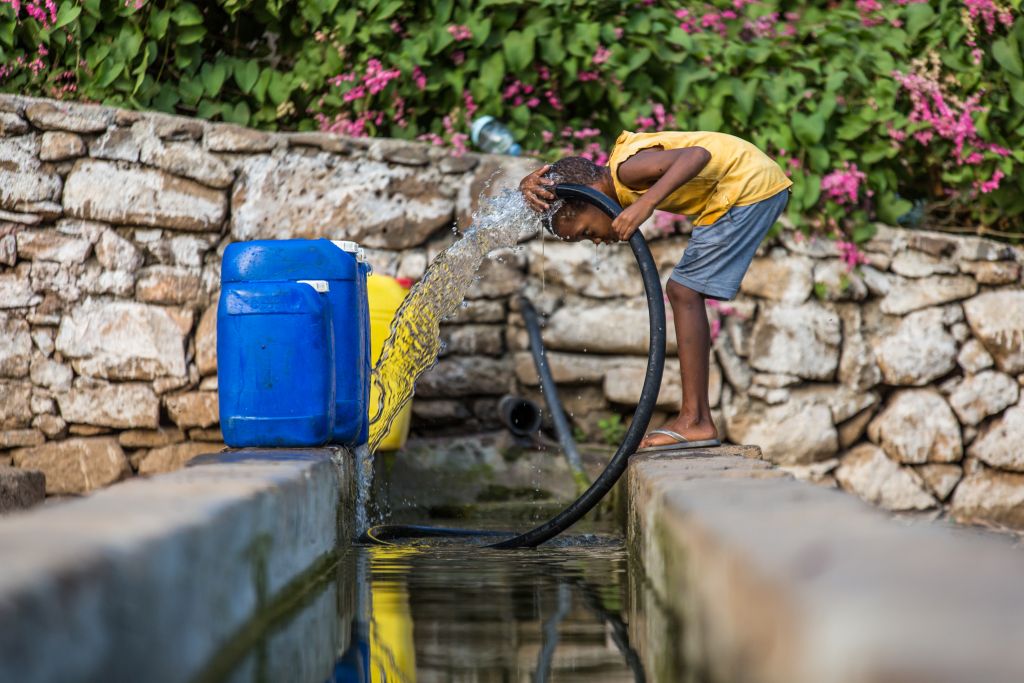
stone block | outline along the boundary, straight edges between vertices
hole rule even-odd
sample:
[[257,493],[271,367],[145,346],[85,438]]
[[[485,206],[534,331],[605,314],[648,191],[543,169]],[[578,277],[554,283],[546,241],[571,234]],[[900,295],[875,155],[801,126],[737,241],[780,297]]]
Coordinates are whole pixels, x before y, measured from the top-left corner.
[[117,384],[100,384],[88,387],[76,387],[56,396],[62,418],[70,423],[123,429],[156,428],[159,424],[159,400],[150,385],[141,383],[119,383]]
[[458,324],[471,323],[496,323],[505,321],[505,306],[504,301],[483,299],[465,300],[456,311],[450,322]]
[[976,339],[967,339],[957,356],[957,362],[966,373],[977,373],[994,365],[994,360],[990,354],[985,349],[983,344]]
[[9,138],[0,138],[0,157],[4,162],[0,169],[0,209],[14,210],[21,202],[57,201],[60,197],[62,185],[61,177],[57,174],[43,169],[39,159],[40,140],[35,134]]
[[118,434],[118,441],[123,448],[155,448],[185,441],[185,435],[179,428],[159,427],[154,430],[131,430],[123,431]]
[[842,340],[838,313],[816,303],[810,302],[799,306],[784,304],[764,304],[753,328],[751,342],[750,365],[761,371],[796,375],[805,379],[828,380],[834,376],[839,360],[839,347]]
[[141,149],[140,142],[133,130],[119,127],[111,127],[102,135],[89,142],[89,155],[95,158],[113,161],[138,162],[140,157]]
[[8,112],[0,112],[0,137],[12,137],[21,135],[29,131],[28,123],[22,118],[16,114]]
[[910,249],[895,254],[890,263],[889,268],[895,273],[902,276],[912,278],[920,278],[943,274],[957,274],[957,264],[949,258],[940,258],[918,250]]
[[152,475],[170,472],[180,469],[186,465],[189,461],[198,456],[217,452],[219,448],[211,443],[203,442],[184,442],[151,449],[141,460],[138,465],[138,475]]
[[55,440],[63,438],[67,432],[67,424],[62,418],[52,414],[37,414],[32,421],[32,426],[37,429],[48,439]]
[[968,449],[968,454],[993,467],[1020,472],[1024,472],[1024,403],[1019,403],[1005,411],[1002,415],[985,425]]
[[841,259],[815,262],[813,274],[815,293],[821,299],[828,301],[862,301],[868,296],[869,289],[864,280],[858,272],[849,268]]
[[78,133],[98,133],[104,131],[113,121],[113,110],[93,105],[74,103],[60,103],[49,101],[37,101],[28,105],[25,110],[25,115],[35,127],[44,130],[68,131]]
[[130,475],[129,464],[116,439],[109,437],[74,438],[13,451],[13,460],[17,467],[42,471],[46,478],[46,494],[51,495],[79,494],[104,487]]
[[842,487],[856,494],[868,502],[886,509],[897,511],[927,509],[936,506],[936,501],[925,488],[923,480],[913,469],[901,466],[889,459],[881,449],[871,444],[864,444],[851,450],[841,458],[839,467],[835,470],[835,477]]
[[887,454],[897,461],[910,464],[922,464],[928,462],[958,462],[962,457],[963,449],[959,425],[949,406],[939,393],[930,388],[902,390],[894,394],[884,409],[868,426],[868,435],[871,440],[882,447]]
[[625,296],[630,297],[643,295],[643,287],[632,252],[626,244],[597,245],[587,242],[568,243],[550,239],[529,241],[529,267],[531,276],[585,296],[602,299]]
[[766,258],[754,258],[741,284],[741,291],[746,294],[774,301],[790,304],[800,304],[807,300],[813,287],[812,272],[813,263],[811,259],[801,256],[788,256],[778,252],[773,252]]
[[989,416],[997,414],[1007,407],[1016,403],[1020,393],[1019,386],[1015,378],[996,371],[983,371],[975,375],[966,377],[949,395],[949,403],[963,425],[976,426]]
[[210,306],[205,309],[200,319],[195,336],[196,362],[199,373],[203,376],[215,375],[217,371],[217,342],[216,335],[218,302],[216,297]]
[[960,465],[950,464],[927,464],[916,468],[932,494],[941,502],[946,500],[963,477],[963,470]]
[[133,273],[143,264],[144,258],[140,250],[130,240],[126,239],[113,230],[104,230],[95,247],[96,256],[100,264],[105,268],[109,270]]
[[34,428],[32,429],[21,429],[0,431],[0,449],[7,449],[16,447],[35,446],[44,442],[45,438],[42,432]]
[[0,466],[0,514],[17,510],[27,509],[43,501],[45,497],[45,475],[40,471]]
[[[160,170],[119,162],[109,162],[91,159],[83,159],[76,162],[65,183],[63,201],[66,213],[73,217],[119,224],[138,225],[193,231],[218,230],[226,215],[227,203],[224,194],[193,181],[173,176]],[[119,192],[95,193],[95,187],[117,187]]]
[[343,159],[323,152],[309,154],[290,152],[280,157],[254,156],[242,160],[231,198],[231,236],[237,240],[322,237],[357,241],[364,246],[397,249],[422,245],[435,231],[453,222],[454,202],[437,191],[443,176],[407,167],[396,167],[382,162]]
[[779,405],[771,406],[741,396],[729,401],[722,401],[728,439],[735,443],[755,443],[759,445],[766,459],[780,465],[805,465],[830,458],[838,452],[838,438],[829,406],[808,401],[792,400]]
[[[616,302],[594,304],[588,307],[567,306],[558,310],[549,318],[542,335],[547,349],[594,353],[609,353],[646,355],[649,348],[649,321],[646,299],[629,299]],[[667,335],[667,351],[672,354],[676,348],[674,326],[668,324]],[[614,330],[615,334],[609,334],[609,330]]]
[[61,161],[83,156],[86,152],[86,145],[80,136],[72,133],[58,131],[56,132],[47,132],[42,135],[39,156],[42,161]]
[[950,515],[959,523],[994,525],[1024,530],[1024,474],[997,471],[983,467],[974,472],[968,472],[954,491],[950,506]]
[[156,167],[175,175],[191,179],[213,188],[222,189],[229,187],[234,179],[231,171],[218,157],[204,150],[193,142],[165,142],[154,136],[145,138],[141,143],[140,159],[142,163]]
[[899,323],[891,333],[877,336],[873,340],[873,350],[886,384],[899,385],[922,386],[946,374],[955,367],[957,352],[956,340],[944,329],[942,322],[942,311],[938,309],[930,309],[910,314]]
[[[634,407],[638,404],[646,373],[646,360],[639,358],[625,358],[613,364],[608,364],[603,381],[604,396],[611,402],[625,406]],[[678,359],[667,359],[657,400],[657,408],[679,411],[683,396]],[[718,405],[722,391],[722,374],[717,364],[712,362],[709,367],[709,404],[713,407]]]
[[997,367],[1004,372],[1015,374],[1024,372],[1024,290],[1016,289],[984,292],[964,303],[964,311],[969,325],[975,337],[979,339],[994,359]]
[[999,285],[1012,284],[1020,280],[1021,270],[1020,264],[1013,261],[967,261],[959,264],[960,271],[973,275],[980,285]]
[[454,354],[463,355],[477,355],[498,356],[502,355],[505,349],[504,336],[504,326],[496,325],[461,325],[443,327],[441,331],[441,339],[443,346],[442,357]]
[[877,364],[873,350],[863,334],[861,307],[852,305],[844,305],[839,308],[842,325],[843,340],[838,369],[838,379],[844,385],[860,391],[865,391],[882,382],[882,373]]
[[183,394],[164,397],[163,401],[171,418],[180,428],[195,427],[200,427],[204,428],[216,425],[219,421],[218,396],[216,392],[191,392]]
[[[546,352],[545,356],[554,381],[558,384],[585,384],[602,382],[607,370],[622,363],[639,360],[635,358],[612,358],[601,356],[555,352]],[[516,377],[522,384],[536,386],[541,383],[532,354],[528,352],[516,352],[514,356],[514,360]]]
[[14,317],[7,318],[4,314],[0,314],[0,377],[19,378],[24,377],[28,374],[32,351],[32,342],[28,323],[24,320]]
[[184,353],[184,334],[174,318],[165,308],[132,302],[105,302],[91,299],[78,306],[61,320],[55,347],[67,358],[74,359],[73,365],[79,374],[110,379],[139,379],[150,380],[162,376],[184,376],[186,372]]
[[478,270],[474,281],[466,294],[467,299],[492,298],[499,298],[511,296],[522,290],[526,277],[521,266],[522,257],[511,250],[503,249],[496,252],[492,252],[490,256],[484,259]]
[[512,362],[509,357],[497,358],[473,356],[456,356],[440,360],[432,369],[422,375],[416,385],[417,397],[432,398],[444,398],[480,395],[500,395],[506,393],[514,381]]
[[36,386],[45,387],[54,391],[61,392],[70,389],[74,374],[71,367],[65,364],[37,354],[31,361],[30,374],[32,381]]
[[883,313],[894,315],[902,315],[921,309],[967,298],[976,294],[979,285],[973,278],[965,276],[937,276],[914,279],[897,279],[888,293],[881,302],[881,309]]
[[151,303],[170,304],[193,304],[198,302],[200,293],[200,277],[198,271],[174,266],[155,265],[144,268],[139,271],[135,292],[136,298],[140,301]]
[[16,237],[18,257],[25,260],[41,260],[52,261],[64,264],[81,264],[86,260],[92,251],[92,244],[88,240],[66,236],[54,230],[26,230],[18,233]]
[[218,152],[243,153],[266,152],[277,146],[279,141],[274,135],[267,133],[231,124],[212,124],[206,127],[205,136],[205,147],[211,151]]
[[0,380],[0,404],[0,429],[19,429],[28,427],[33,415],[31,408],[32,384],[26,381],[10,380]]

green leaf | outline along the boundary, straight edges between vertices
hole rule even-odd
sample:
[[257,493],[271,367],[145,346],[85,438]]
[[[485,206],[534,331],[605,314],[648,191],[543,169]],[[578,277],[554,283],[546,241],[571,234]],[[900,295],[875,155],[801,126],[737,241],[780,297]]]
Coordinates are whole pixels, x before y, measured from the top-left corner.
[[758,85],[757,80],[751,80],[744,82],[739,79],[732,79],[732,96],[743,115],[743,121],[748,120],[753,111]]
[[503,56],[501,52],[496,51],[488,58],[484,62],[481,68],[479,79],[483,86],[492,92],[496,93],[500,90],[505,74],[505,64]]
[[196,44],[202,40],[206,34],[206,30],[204,26],[199,25],[195,26],[189,26],[184,28],[178,32],[177,41],[178,45],[185,46]]
[[249,60],[236,64],[234,71],[234,79],[242,91],[247,94],[251,92],[259,77],[260,73],[259,67],[255,60]]
[[935,18],[935,13],[928,3],[916,3],[907,5],[906,10],[906,32],[913,38],[920,34],[921,30],[933,22]]
[[894,192],[884,192],[877,196],[876,201],[876,209],[878,217],[886,223],[892,224],[896,224],[899,217],[910,211],[913,206],[912,202],[902,199],[898,199]]
[[288,77],[275,70],[270,79],[267,92],[271,100],[275,105],[279,105],[289,99],[291,92],[293,88]]
[[227,70],[222,62],[218,62],[214,64],[208,63],[203,65],[200,71],[200,78],[207,96],[212,97],[218,97],[227,75]]
[[809,115],[805,115],[799,112],[795,112],[792,117],[792,123],[793,131],[797,139],[805,145],[813,145],[820,141],[824,135],[825,123],[824,118],[819,111]]
[[721,110],[712,106],[702,111],[697,120],[698,129],[705,131],[717,131],[721,128],[723,121]]
[[992,45],[992,55],[1002,67],[1015,76],[1019,78],[1024,77],[1024,64],[1022,61],[1019,47],[1015,39],[1011,38],[1009,39],[1003,38],[995,41]]
[[56,21],[51,30],[59,29],[67,25],[76,20],[81,13],[82,9],[79,5],[68,2],[62,2],[58,12]]
[[812,171],[822,173],[828,170],[830,165],[830,155],[828,150],[825,146],[817,145],[807,149],[809,164]]
[[506,35],[503,44],[504,52],[509,68],[514,71],[521,71],[530,66],[533,61],[535,37],[532,31],[528,29],[524,31],[513,31]]
[[151,13],[149,19],[149,27],[148,32],[150,37],[159,40],[163,39],[166,33],[171,17],[171,13],[166,10],[159,10]]
[[877,232],[877,224],[869,222],[857,225],[852,232],[852,239],[855,244],[862,244],[874,237]]
[[171,16],[174,22],[179,26],[185,27],[188,26],[197,26],[203,24],[204,19],[202,14],[196,6],[190,2],[186,2],[177,6]]

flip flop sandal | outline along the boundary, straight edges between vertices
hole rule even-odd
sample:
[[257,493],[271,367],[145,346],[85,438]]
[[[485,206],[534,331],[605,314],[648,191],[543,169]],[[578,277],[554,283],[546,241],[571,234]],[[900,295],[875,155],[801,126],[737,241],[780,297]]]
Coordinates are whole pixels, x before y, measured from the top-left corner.
[[666,429],[655,429],[648,433],[648,436],[657,434],[667,436],[675,440],[675,443],[666,444],[648,447],[637,450],[636,454],[671,451],[687,449],[720,446],[721,444],[720,439],[708,439],[704,440],[690,441],[680,434],[674,431]]

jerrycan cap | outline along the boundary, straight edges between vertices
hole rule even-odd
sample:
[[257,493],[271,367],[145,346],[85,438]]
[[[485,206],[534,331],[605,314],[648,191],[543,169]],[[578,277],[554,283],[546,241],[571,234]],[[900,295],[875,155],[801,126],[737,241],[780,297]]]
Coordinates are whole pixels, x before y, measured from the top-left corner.
[[332,243],[339,248],[349,253],[357,254],[362,251],[361,247],[355,241],[337,240],[332,240]]

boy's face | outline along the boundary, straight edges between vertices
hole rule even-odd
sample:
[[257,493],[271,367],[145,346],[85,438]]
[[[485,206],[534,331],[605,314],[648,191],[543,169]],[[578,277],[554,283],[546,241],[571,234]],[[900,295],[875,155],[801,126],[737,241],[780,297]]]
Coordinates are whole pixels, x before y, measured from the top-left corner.
[[563,240],[575,242],[576,241],[589,240],[599,244],[616,242],[620,241],[612,228],[612,220],[602,211],[591,205],[587,204],[583,208],[565,216],[559,216],[554,226],[557,233]]

